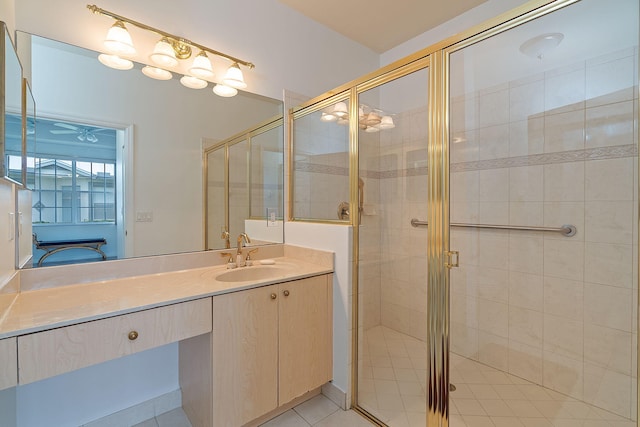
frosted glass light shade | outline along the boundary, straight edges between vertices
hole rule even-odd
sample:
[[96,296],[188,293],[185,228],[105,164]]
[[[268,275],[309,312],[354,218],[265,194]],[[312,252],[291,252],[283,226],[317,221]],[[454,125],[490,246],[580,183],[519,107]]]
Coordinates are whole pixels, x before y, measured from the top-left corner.
[[149,66],[144,66],[141,71],[148,77],[159,80],[168,80],[172,78],[172,74],[169,71],[155,67]]
[[391,129],[395,127],[395,125],[391,116],[382,116],[379,126],[380,129]]
[[340,118],[345,117],[349,114],[348,113],[347,106],[345,102],[339,102],[335,104],[332,114]]
[[227,86],[223,84],[218,84],[214,86],[213,91],[216,95],[223,97],[232,97],[236,95],[237,93],[237,89]]
[[150,56],[150,59],[156,64],[163,67],[173,67],[177,65],[178,61],[175,55],[173,48],[166,37],[158,41],[155,46],[153,52]]
[[373,126],[377,125],[381,123],[381,119],[380,115],[376,112],[375,111],[371,111],[367,116],[365,122],[365,124],[369,126]]
[[243,89],[247,87],[247,85],[244,80],[242,71],[240,69],[238,64],[234,63],[228,68],[226,73],[223,79],[223,83],[227,86],[238,89]]
[[107,51],[112,54],[117,55],[131,56],[136,53],[131,37],[122,21],[116,21],[110,29],[108,30],[107,35],[103,43]]
[[207,81],[191,76],[185,75],[180,79],[181,84],[185,86],[186,87],[194,89],[201,89],[205,88],[208,84]]
[[214,74],[211,62],[204,51],[202,51],[195,58],[189,71],[192,75],[198,78],[203,79],[212,78]]
[[338,119],[335,115],[323,112],[321,114],[321,121],[328,122],[332,122],[337,120]]
[[114,69],[121,70],[128,70],[134,67],[133,62],[127,59],[121,58],[116,55],[102,54],[98,55],[98,60],[104,65]]

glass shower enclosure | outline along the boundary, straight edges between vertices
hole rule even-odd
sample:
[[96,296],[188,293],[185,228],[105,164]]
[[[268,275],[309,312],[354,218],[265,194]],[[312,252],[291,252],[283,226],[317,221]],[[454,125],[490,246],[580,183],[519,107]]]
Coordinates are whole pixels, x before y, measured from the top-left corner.
[[638,212],[638,6],[637,0],[530,2],[498,19],[413,55],[395,69],[357,84],[358,108],[357,143],[352,154],[357,159],[358,181],[350,182],[359,207],[356,236],[357,272],[355,277],[357,330],[353,400],[357,408],[383,426],[637,426]]

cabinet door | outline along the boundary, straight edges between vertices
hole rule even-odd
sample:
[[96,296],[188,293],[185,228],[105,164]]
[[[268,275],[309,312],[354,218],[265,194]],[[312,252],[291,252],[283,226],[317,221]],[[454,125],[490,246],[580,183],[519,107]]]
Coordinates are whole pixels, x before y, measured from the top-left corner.
[[331,275],[313,277],[293,282],[279,284],[279,343],[280,347],[279,358],[279,403],[282,405],[301,395],[322,385],[331,379],[332,372],[332,344]]
[[278,407],[277,395],[278,365],[277,345],[278,341],[278,302],[281,298],[278,294],[277,286],[274,285],[213,297],[213,306],[212,357],[213,365],[213,410],[214,426],[240,426]]
[[16,338],[8,338],[0,340],[0,390],[15,386],[17,383],[17,374],[18,370],[17,363],[17,349]]

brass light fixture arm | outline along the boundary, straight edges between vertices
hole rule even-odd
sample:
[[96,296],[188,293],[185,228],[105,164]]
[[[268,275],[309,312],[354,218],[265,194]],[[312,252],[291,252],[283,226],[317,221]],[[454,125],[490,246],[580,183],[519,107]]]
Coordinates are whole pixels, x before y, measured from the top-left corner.
[[225,58],[232,62],[240,64],[250,69],[255,68],[254,64],[212,49],[191,41],[182,37],[177,36],[139,22],[106,10],[98,7],[97,5],[87,5],[88,9],[95,14],[99,14],[110,17],[118,21],[121,21],[130,24],[139,28],[153,32],[161,36],[166,37],[176,42],[177,46],[184,45],[189,45],[217,56]]

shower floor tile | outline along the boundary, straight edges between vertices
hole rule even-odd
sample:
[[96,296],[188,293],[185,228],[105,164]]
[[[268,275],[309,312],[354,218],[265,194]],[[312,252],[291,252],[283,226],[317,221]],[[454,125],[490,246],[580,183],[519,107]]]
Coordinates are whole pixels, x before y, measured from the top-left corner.
[[[449,427],[637,427],[635,422],[485,365],[451,353],[450,360],[452,382],[457,390],[451,393]],[[391,427],[424,427],[426,423],[426,343],[383,326],[376,326],[364,332],[361,362],[359,405]]]

